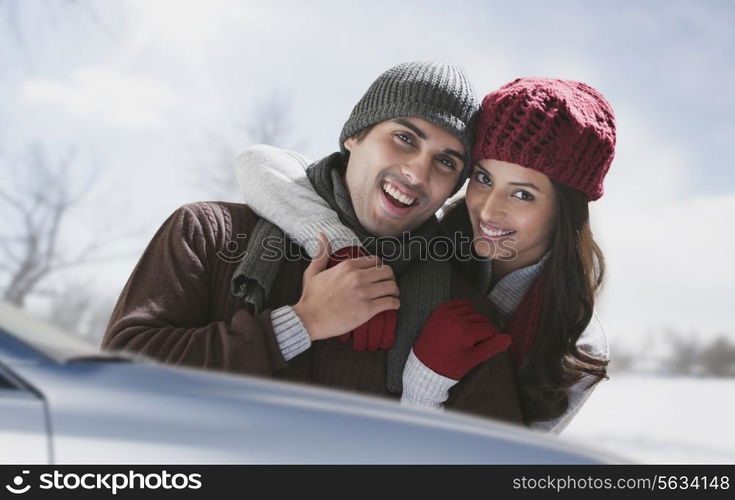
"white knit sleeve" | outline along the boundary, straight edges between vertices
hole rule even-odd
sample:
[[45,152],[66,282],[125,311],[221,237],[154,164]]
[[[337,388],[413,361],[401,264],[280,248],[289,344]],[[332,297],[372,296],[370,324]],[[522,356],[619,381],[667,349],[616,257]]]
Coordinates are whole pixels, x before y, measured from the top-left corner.
[[405,365],[402,379],[403,388],[401,400],[401,404],[436,409],[443,409],[443,403],[449,398],[449,390],[459,382],[435,372],[421,362],[412,349]]
[[308,331],[298,315],[290,305],[275,309],[271,313],[271,320],[276,339],[283,356],[286,362],[308,349],[311,345],[311,340]]
[[338,216],[316,192],[307,177],[305,169],[311,162],[301,154],[265,145],[257,145],[249,148],[237,156],[234,165],[235,171],[244,201],[255,213],[281,228],[288,237],[306,249],[313,258],[318,248],[317,232],[324,232],[330,241],[332,251],[349,246],[358,245],[359,241],[354,232],[343,225],[339,220]]

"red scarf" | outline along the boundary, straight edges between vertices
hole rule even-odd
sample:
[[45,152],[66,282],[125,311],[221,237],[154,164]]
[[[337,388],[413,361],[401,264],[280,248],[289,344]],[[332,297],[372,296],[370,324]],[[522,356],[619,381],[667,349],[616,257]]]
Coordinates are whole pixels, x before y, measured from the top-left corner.
[[513,339],[509,349],[511,358],[517,370],[525,359],[532,349],[539,325],[542,311],[544,290],[547,273],[543,272],[536,278],[507,324],[506,331]]

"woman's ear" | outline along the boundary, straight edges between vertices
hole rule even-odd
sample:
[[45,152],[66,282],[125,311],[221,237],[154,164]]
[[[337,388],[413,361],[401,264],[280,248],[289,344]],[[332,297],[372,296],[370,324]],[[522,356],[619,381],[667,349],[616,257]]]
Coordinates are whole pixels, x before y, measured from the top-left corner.
[[345,149],[351,152],[355,140],[353,135],[345,140],[344,145]]

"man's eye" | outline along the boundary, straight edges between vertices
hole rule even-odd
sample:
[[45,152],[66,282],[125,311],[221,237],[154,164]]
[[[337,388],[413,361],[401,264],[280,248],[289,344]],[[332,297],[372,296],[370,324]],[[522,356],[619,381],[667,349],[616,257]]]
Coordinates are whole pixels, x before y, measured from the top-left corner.
[[491,185],[491,180],[488,175],[481,171],[476,171],[474,175],[475,180],[481,183],[487,185]]
[[447,157],[440,157],[439,160],[442,164],[452,170],[455,170],[456,166],[456,163],[451,159]]
[[415,143],[413,139],[410,135],[403,133],[397,133],[396,135],[401,141],[410,145],[414,145]]
[[523,190],[519,190],[514,193],[513,196],[521,200],[526,201],[533,201],[535,198],[532,194],[528,192]]

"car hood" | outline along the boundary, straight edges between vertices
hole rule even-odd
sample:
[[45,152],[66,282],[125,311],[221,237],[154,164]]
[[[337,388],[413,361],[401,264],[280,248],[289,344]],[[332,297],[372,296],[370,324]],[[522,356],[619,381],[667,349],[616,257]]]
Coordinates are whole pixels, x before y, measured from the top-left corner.
[[167,366],[146,362],[121,362],[86,358],[62,363],[22,363],[13,368],[47,400],[53,433],[53,456],[56,463],[317,463],[384,464],[603,463],[617,460],[518,427],[454,413],[405,407],[393,401],[284,382]]

